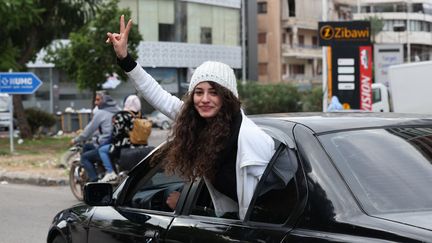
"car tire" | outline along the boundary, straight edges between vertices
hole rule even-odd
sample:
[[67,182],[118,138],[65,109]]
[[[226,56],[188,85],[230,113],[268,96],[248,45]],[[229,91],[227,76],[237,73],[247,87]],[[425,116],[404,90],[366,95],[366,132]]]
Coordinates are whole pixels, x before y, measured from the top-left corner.
[[67,243],[67,242],[61,235],[57,235],[52,241],[51,243]]
[[163,121],[161,127],[162,130],[167,130],[171,128],[170,124],[166,121]]

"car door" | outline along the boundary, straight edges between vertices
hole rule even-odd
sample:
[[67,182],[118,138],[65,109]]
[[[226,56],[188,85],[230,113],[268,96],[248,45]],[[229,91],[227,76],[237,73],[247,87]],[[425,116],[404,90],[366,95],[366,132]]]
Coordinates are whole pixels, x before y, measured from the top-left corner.
[[[175,176],[168,176],[160,167],[156,167],[147,174],[141,178],[130,178],[129,186],[124,193],[125,195],[124,199],[115,207],[97,207],[89,225],[89,229],[88,242],[158,242],[164,235],[175,215],[175,214],[165,203],[167,195],[174,190],[181,191],[186,182]],[[138,173],[136,177],[141,177]]]
[[257,187],[246,217],[243,221],[238,219],[238,215],[233,213],[227,213],[221,217],[216,217],[206,185],[203,180],[194,183],[191,189],[183,211],[179,216],[175,218],[167,233],[166,242],[281,242],[287,233],[291,230],[303,207],[306,194],[304,190],[299,188],[298,178],[303,176],[302,169],[298,166],[295,152],[291,150],[284,144],[280,144],[275,154],[270,162]]

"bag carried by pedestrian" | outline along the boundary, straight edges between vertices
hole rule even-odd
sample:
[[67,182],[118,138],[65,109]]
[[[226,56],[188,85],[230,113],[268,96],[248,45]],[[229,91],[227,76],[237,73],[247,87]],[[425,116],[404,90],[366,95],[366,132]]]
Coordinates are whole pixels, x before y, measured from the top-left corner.
[[133,127],[131,131],[129,133],[129,137],[131,144],[140,145],[147,145],[149,136],[150,136],[152,128],[152,122],[139,116],[138,116],[134,118],[133,123]]

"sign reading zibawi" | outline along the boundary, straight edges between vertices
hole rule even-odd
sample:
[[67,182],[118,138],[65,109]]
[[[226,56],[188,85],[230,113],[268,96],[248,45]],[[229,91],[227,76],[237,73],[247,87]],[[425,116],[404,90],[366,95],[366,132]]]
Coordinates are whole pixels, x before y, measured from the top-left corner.
[[371,36],[370,25],[370,21],[342,21],[340,22],[320,22],[318,27],[319,31],[319,44],[322,46],[347,45],[369,45]]

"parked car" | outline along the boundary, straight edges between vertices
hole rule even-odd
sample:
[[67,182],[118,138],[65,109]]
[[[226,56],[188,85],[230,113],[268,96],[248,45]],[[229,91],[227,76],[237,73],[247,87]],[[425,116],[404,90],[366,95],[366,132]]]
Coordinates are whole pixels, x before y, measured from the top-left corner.
[[161,129],[166,130],[171,128],[173,121],[168,117],[159,111],[156,110],[152,112],[148,118],[152,121],[153,125]]
[[[85,192],[85,204],[80,204],[62,211],[56,215],[49,230],[47,243],[72,242],[275,242],[431,242],[432,232],[432,119],[416,115],[404,116],[392,113],[350,113],[344,112],[293,116],[289,114],[276,114],[253,117],[254,121],[275,140],[277,149],[258,185],[244,220],[240,220],[235,212],[226,212],[223,216],[217,217],[206,186],[201,178],[190,184],[177,177],[165,174],[159,163],[147,163],[153,154],[149,155],[130,172],[127,179],[113,191],[111,184],[95,183],[86,185]],[[182,191],[174,212],[170,210],[164,202],[171,191]]]
[[8,94],[4,93],[0,93],[0,130],[5,130],[9,129],[10,125],[11,118],[11,114],[9,110],[9,102],[11,102],[10,97]]

